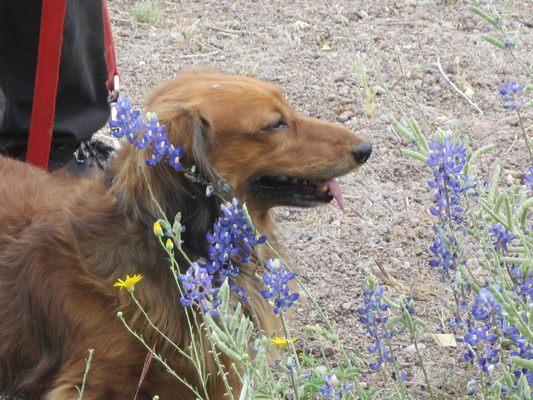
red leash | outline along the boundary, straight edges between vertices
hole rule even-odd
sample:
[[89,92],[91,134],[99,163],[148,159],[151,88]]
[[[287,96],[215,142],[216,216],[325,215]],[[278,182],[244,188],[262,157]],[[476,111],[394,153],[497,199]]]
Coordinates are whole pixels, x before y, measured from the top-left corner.
[[107,0],[102,0],[104,27],[105,54],[105,58],[107,66],[108,72],[108,78],[106,84],[108,91],[112,93],[119,90],[117,80],[119,75],[118,70],[116,64],[116,57],[114,44],[113,39],[111,22],[109,14],[109,10],[107,6]]
[[35,84],[30,127],[30,133],[26,161],[39,167],[46,169],[48,165],[48,159],[50,150],[54,120],[61,51],[66,3],[66,0],[42,0],[41,22]]
[[[58,81],[66,4],[66,0],[42,0],[41,22],[33,102],[32,109],[28,147],[26,162],[47,170],[55,116]],[[118,89],[115,84],[118,80],[118,73],[110,20],[106,0],[102,0],[102,7],[105,49],[105,56],[108,72],[108,77],[106,85],[110,93],[116,93]]]

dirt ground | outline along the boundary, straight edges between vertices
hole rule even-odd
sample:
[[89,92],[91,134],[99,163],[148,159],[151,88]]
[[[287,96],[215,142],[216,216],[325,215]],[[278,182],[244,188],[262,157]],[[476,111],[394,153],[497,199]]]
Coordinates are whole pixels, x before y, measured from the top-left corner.
[[[481,161],[480,174],[488,174],[494,161],[499,162],[507,174],[519,175],[528,165],[524,144],[520,139],[512,146],[518,132],[517,119],[502,108],[497,88],[510,79],[525,81],[525,77],[517,65],[502,52],[497,52],[480,38],[487,25],[471,14],[463,1],[401,0],[383,0],[213,1],[177,0],[158,1],[165,11],[165,22],[159,27],[134,22],[131,14],[132,0],[110,0],[123,94],[140,104],[155,85],[187,68],[209,66],[224,72],[249,75],[278,84],[296,109],[312,116],[338,122],[370,139],[374,144],[373,157],[356,173],[342,178],[341,183],[347,202],[347,209],[343,214],[335,204],[312,210],[282,209],[276,211],[281,234],[287,241],[287,257],[299,272],[313,295],[325,308],[348,347],[360,349],[365,357],[367,340],[360,330],[354,310],[362,303],[360,286],[371,271],[382,278],[388,293],[395,295],[413,289],[418,315],[428,323],[432,331],[446,331],[445,322],[449,315],[444,299],[444,291],[436,273],[427,266],[433,219],[429,212],[432,196],[426,183],[431,173],[419,163],[402,156],[400,149],[405,145],[390,128],[386,115],[394,110],[379,87],[374,116],[368,118],[363,111],[364,93],[355,73],[354,60],[357,53],[365,61],[372,85],[378,87],[376,68],[372,65],[371,46],[388,85],[407,108],[419,115],[415,104],[407,99],[409,86],[415,92],[424,111],[435,125],[454,130],[470,140],[475,148],[488,144],[498,144],[497,150]],[[423,351],[438,398],[460,398],[464,392],[465,376],[458,361],[460,349],[439,347],[429,336],[422,336]],[[423,398],[423,378],[415,364],[415,353],[405,344],[399,348],[400,367],[408,374],[408,390],[416,398]],[[435,67],[439,59],[450,79],[463,87],[470,86],[473,92],[472,98],[485,113],[480,115],[451,89]],[[304,298],[296,307],[292,324],[298,333],[303,325],[320,322],[320,317]],[[387,373],[363,375],[363,383],[378,389],[377,399],[390,392]],[[516,19],[532,22],[533,3],[529,0],[515,2]],[[533,38],[530,28],[523,26],[523,40],[517,50],[523,57],[533,54]],[[531,114],[525,116],[531,125]]]
[[[428,323],[433,332],[446,332],[447,311],[442,285],[427,265],[432,219],[428,210],[433,196],[426,184],[431,172],[420,164],[401,156],[402,141],[391,130],[386,115],[393,110],[379,87],[374,116],[370,118],[363,113],[364,93],[355,73],[354,61],[357,54],[365,61],[373,87],[378,85],[376,70],[372,63],[371,47],[387,84],[408,110],[420,115],[413,101],[407,101],[409,86],[416,93],[424,111],[434,124],[470,139],[474,148],[489,144],[498,144],[498,150],[481,162],[480,174],[488,174],[494,161],[501,163],[507,174],[519,175],[528,165],[523,140],[512,145],[518,132],[517,119],[502,108],[497,88],[510,79],[525,81],[525,76],[512,60],[479,38],[487,26],[469,12],[465,3],[458,1],[405,0],[349,1],[185,1],[160,1],[166,15],[166,23],[158,28],[132,22],[129,1],[112,1],[111,6],[117,41],[118,60],[123,79],[124,94],[138,100],[143,99],[154,85],[188,68],[209,66],[225,72],[249,75],[278,84],[296,109],[309,115],[337,122],[369,138],[374,144],[373,156],[358,172],[340,180],[348,203],[344,214],[334,204],[313,210],[277,209],[281,235],[286,239],[288,258],[301,275],[315,298],[324,306],[348,346],[360,349],[364,357],[366,340],[360,331],[354,311],[362,302],[360,285],[371,271],[382,278],[391,296],[413,289],[418,315]],[[439,398],[458,398],[464,393],[466,377],[458,360],[461,350],[439,347],[428,335],[421,338],[424,355]],[[415,398],[423,398],[423,377],[416,365],[413,350],[405,344],[399,350],[400,367],[408,373],[408,390]],[[451,89],[435,67],[438,59],[451,80],[464,89],[469,86],[473,92],[472,98],[485,113],[480,115]],[[302,326],[319,322],[320,318],[305,299],[296,307],[293,325],[299,330]],[[387,373],[365,376],[363,380],[379,390],[377,399],[390,392]],[[524,21],[533,20],[533,2],[516,0],[514,18]],[[531,29],[523,26],[523,41],[517,51],[524,56],[533,54]]]

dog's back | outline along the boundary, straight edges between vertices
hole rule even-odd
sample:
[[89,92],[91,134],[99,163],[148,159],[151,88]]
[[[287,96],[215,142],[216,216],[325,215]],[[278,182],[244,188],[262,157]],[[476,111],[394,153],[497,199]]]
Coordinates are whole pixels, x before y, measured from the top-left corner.
[[[62,173],[51,174],[16,160],[0,157],[0,301],[2,307],[0,311],[0,373],[5,383],[16,388],[23,385],[31,392],[40,390],[40,386],[53,372],[58,360],[45,356],[47,351],[35,339],[35,334],[42,336],[44,332],[38,332],[46,324],[36,307],[38,303],[29,292],[42,284],[41,294],[46,294],[46,271],[41,271],[30,257],[47,257],[48,221],[51,216],[58,212],[58,198],[64,198],[72,195],[75,190],[74,180]],[[36,365],[34,360],[42,360]]]
[[74,180],[64,173],[50,174],[40,169],[16,160],[0,156],[0,253],[4,247],[6,241],[19,236],[38,219],[45,216],[52,211],[51,207],[57,206],[57,199],[72,194]]

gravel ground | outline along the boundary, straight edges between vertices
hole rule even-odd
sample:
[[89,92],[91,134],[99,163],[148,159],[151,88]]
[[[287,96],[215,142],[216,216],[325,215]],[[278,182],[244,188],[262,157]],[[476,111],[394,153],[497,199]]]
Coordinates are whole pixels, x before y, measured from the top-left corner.
[[[431,194],[427,187],[429,171],[418,163],[402,156],[400,149],[405,145],[390,129],[386,115],[394,110],[379,87],[374,115],[369,118],[363,111],[365,95],[355,73],[354,62],[357,53],[365,63],[372,85],[377,86],[377,69],[372,60],[372,50],[386,83],[407,108],[417,113],[418,108],[408,97],[409,89],[416,93],[422,109],[432,122],[445,130],[452,129],[473,142],[475,148],[488,144],[498,144],[497,150],[480,162],[479,173],[488,174],[494,162],[500,163],[506,173],[517,177],[529,166],[521,138],[513,144],[518,130],[516,117],[503,111],[497,88],[509,79],[525,82],[525,77],[517,65],[501,52],[496,52],[480,38],[487,25],[471,15],[462,1],[400,0],[357,1],[352,0],[244,1],[158,1],[165,12],[165,21],[158,27],[134,22],[130,12],[134,1],[112,0],[111,7],[123,93],[140,104],[155,85],[190,67],[213,67],[220,71],[254,76],[280,85],[292,105],[303,113],[338,122],[374,141],[374,154],[357,173],[340,180],[348,203],[344,214],[334,205],[312,210],[280,209],[275,212],[287,244],[286,254],[307,284],[311,293],[325,308],[349,348],[360,348],[365,356],[365,338],[360,332],[354,311],[362,302],[360,286],[371,271],[380,277],[391,295],[412,291],[417,307],[417,314],[428,323],[432,331],[445,330],[445,322],[450,314],[444,303],[445,290],[435,274],[427,268],[428,247],[432,237]],[[428,335],[421,338],[424,355],[439,398],[459,398],[464,391],[465,377],[458,362],[460,349],[439,347]],[[408,390],[415,398],[423,398],[423,379],[416,365],[413,350],[405,344],[399,350],[400,366],[408,375]],[[480,115],[452,90],[434,66],[439,58],[449,77],[463,89],[470,87],[472,98],[485,113]],[[305,324],[319,323],[320,317],[304,299],[296,308],[292,324],[298,332]],[[386,372],[363,376],[363,382],[378,389],[378,399],[391,391]],[[533,3],[529,0],[516,1],[513,17],[523,21],[533,21]],[[533,39],[530,28],[523,26],[523,41],[517,51],[525,57],[533,53]],[[529,113],[525,126],[531,125],[532,117]]]

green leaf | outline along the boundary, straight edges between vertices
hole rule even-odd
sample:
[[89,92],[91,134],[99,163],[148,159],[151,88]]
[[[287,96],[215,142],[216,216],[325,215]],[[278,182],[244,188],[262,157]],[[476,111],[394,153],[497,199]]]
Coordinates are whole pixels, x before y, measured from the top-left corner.
[[504,49],[506,48],[504,43],[502,42],[498,39],[488,35],[483,35],[482,38],[489,43],[499,48]]
[[406,139],[411,142],[415,142],[417,140],[416,139],[415,135],[406,128],[398,121],[396,120],[394,116],[390,115],[389,115],[388,119],[391,124],[392,124],[395,131]]
[[423,332],[427,332],[429,329],[427,323],[420,319],[416,319],[414,322],[415,327],[416,327],[420,328]]
[[484,11],[477,7],[473,5],[469,6],[470,12],[471,11],[479,16],[488,22],[495,27],[498,27],[498,21]]
[[512,257],[501,257],[502,261],[509,264],[515,264],[526,265],[531,264],[531,259],[526,258]]
[[529,370],[533,371],[533,360],[528,360],[520,357],[514,356],[516,357],[511,357],[512,364],[519,368],[525,368]]
[[466,164],[463,170],[464,174],[468,174],[469,168],[474,165],[474,163],[478,160],[480,156],[496,148],[496,146],[494,145],[488,145],[480,148],[474,152]]
[[417,121],[413,118],[412,119],[411,117],[410,122],[411,127],[415,134],[418,139],[419,144],[423,147],[422,148],[425,152],[429,152],[429,146],[427,140],[420,127]]
[[495,168],[492,176],[491,185],[489,192],[488,198],[489,204],[493,205],[495,200],[496,192],[498,186],[498,182],[500,178],[501,172],[501,168],[499,164],[497,164]]
[[408,149],[402,149],[401,152],[405,155],[412,158],[416,159],[425,163],[427,162],[427,156],[426,156],[419,152]]
[[533,197],[526,200],[526,201],[521,204],[517,211],[517,216],[520,223],[522,227],[525,227],[525,222],[529,208],[533,206]]
[[505,207],[504,212],[505,215],[507,219],[507,227],[511,232],[513,229],[513,215],[509,199],[505,193],[504,197],[504,201],[503,203]]

